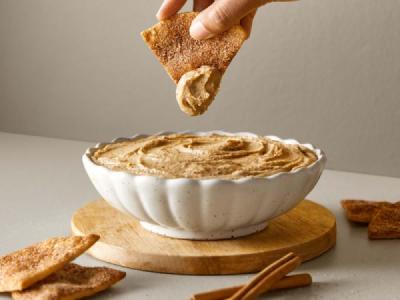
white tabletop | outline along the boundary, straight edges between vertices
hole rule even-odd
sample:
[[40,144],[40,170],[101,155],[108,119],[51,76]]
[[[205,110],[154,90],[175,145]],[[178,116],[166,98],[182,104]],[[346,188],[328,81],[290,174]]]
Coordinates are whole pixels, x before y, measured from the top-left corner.
[[[99,197],[85,174],[80,159],[84,151],[92,143],[0,133],[0,255],[53,236],[66,235],[70,233],[70,218],[74,211],[88,201]],[[382,241],[368,241],[366,228],[349,223],[345,218],[339,204],[340,199],[347,198],[384,199],[390,201],[400,200],[400,178],[382,177],[326,170],[314,191],[308,197],[328,207],[337,217],[337,246],[327,253],[301,266],[298,270],[311,273],[315,282],[311,287],[281,292],[272,293],[261,299],[400,299],[400,240]],[[117,267],[127,272],[126,279],[107,292],[100,295],[97,299],[188,299],[194,293],[246,282],[252,275],[218,276],[189,276],[160,274],[133,270]],[[84,254],[77,262],[86,265],[108,265]],[[0,295],[0,299],[7,299],[7,295]]]

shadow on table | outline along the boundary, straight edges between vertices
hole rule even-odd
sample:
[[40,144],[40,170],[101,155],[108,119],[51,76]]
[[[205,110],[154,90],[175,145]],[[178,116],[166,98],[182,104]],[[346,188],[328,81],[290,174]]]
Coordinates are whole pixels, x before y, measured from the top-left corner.
[[365,269],[373,269],[377,266],[385,268],[393,268],[400,265],[400,256],[398,255],[400,247],[400,240],[368,240],[368,230],[367,226],[353,223],[346,220],[341,222],[337,229],[337,241],[336,246],[324,254],[304,264],[304,268],[308,271],[316,270],[327,271],[331,268],[339,269],[340,268],[357,271]]
[[111,288],[100,293],[96,295],[96,299],[111,299],[121,297],[133,296],[135,292],[142,293],[143,289],[148,290],[150,286],[141,282],[144,282],[143,277],[136,274],[132,274],[128,271],[126,277],[121,281]]
[[346,285],[352,285],[348,281],[336,280],[335,281],[325,282],[314,282],[311,286],[307,287],[287,290],[278,291],[267,293],[258,299],[290,299],[292,298],[298,300],[321,299],[322,295],[329,295],[335,293],[340,289],[342,289]]

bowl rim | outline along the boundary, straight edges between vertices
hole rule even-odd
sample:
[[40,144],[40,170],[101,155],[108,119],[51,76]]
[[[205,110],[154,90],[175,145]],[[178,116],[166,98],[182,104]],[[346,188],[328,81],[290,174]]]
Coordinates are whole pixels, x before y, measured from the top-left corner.
[[[239,132],[229,132],[222,130],[199,131],[187,130],[185,131],[160,131],[154,134],[136,134],[130,137],[121,137],[115,138],[109,142],[98,142],[95,146],[87,148],[82,157],[83,164],[89,163],[91,166],[108,173],[112,173],[125,174],[131,177],[152,178],[156,178],[159,180],[179,182],[177,181],[189,181],[207,183],[223,182],[244,183],[249,181],[264,180],[272,180],[277,178],[289,176],[307,171],[315,168],[320,165],[324,166],[327,160],[327,158],[324,151],[310,143],[300,143],[298,140],[291,138],[284,139],[274,135],[260,135],[250,132],[243,131]],[[289,171],[283,171],[267,176],[262,176],[258,177],[252,176],[248,176],[235,179],[217,178],[187,178],[183,177],[175,178],[169,178],[147,175],[139,175],[131,173],[128,171],[113,170],[96,163],[92,160],[92,156],[95,151],[107,145],[125,141],[131,141],[140,138],[152,136],[168,135],[170,134],[190,134],[202,136],[217,134],[231,136],[244,136],[257,137],[261,136],[267,138],[287,144],[296,144],[301,145],[313,151],[317,156],[317,160],[308,166]]]

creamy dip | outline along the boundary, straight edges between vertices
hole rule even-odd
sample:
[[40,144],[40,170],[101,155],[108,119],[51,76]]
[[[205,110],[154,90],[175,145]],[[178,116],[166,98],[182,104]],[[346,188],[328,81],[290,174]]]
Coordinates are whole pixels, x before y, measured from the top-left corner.
[[189,115],[193,116],[202,115],[213,101],[219,89],[222,74],[218,69],[208,66],[203,66],[201,67],[186,73],[181,77],[177,85],[176,92],[177,101],[181,110]]
[[97,164],[113,170],[126,171],[138,175],[148,175],[166,178],[189,178],[202,179],[207,178],[236,179],[244,177],[259,177],[268,176],[280,172],[286,172],[305,167],[316,161],[317,157],[313,151],[301,145],[296,144],[292,145],[286,144],[263,137],[213,135],[201,136],[185,134],[172,134],[161,136],[153,136],[109,144],[97,150],[92,156],[92,160]]

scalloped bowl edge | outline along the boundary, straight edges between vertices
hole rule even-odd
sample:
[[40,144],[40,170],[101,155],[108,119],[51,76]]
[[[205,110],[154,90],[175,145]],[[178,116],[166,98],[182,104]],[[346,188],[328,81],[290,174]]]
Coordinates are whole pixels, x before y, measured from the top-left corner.
[[[268,221],[288,211],[297,205],[313,189],[321,175],[326,163],[326,156],[323,151],[310,144],[302,144],[294,139],[284,139],[269,135],[265,137],[288,144],[300,144],[314,151],[318,158],[315,162],[306,167],[265,177],[246,177],[238,179],[218,179],[162,178],[151,176],[141,176],[122,171],[115,171],[94,163],[91,159],[92,154],[98,149],[108,144],[126,140],[131,140],[151,135],[138,134],[128,138],[118,138],[108,143],[99,143],[94,147],[88,148],[82,158],[84,167],[91,181],[101,196],[112,206],[138,219],[145,229],[165,236],[185,239],[208,240],[233,238],[250,234],[264,229]],[[223,131],[216,131],[200,132],[187,131],[183,132],[160,132],[154,135],[162,135],[174,133],[188,133],[198,135],[220,134],[234,136],[257,136],[256,134],[245,132],[230,133]]]

